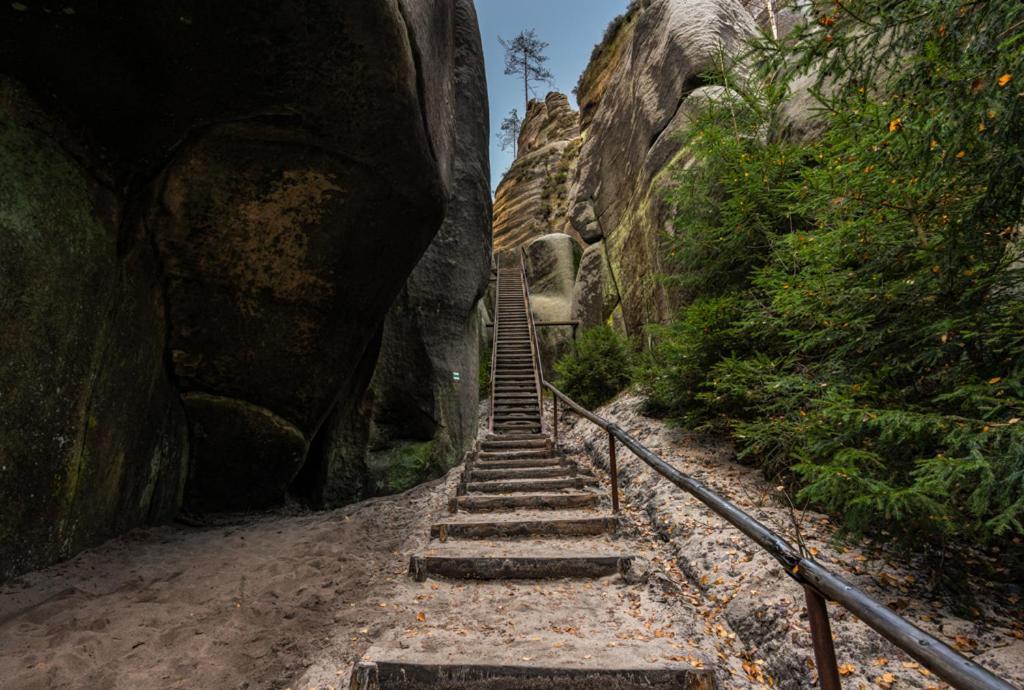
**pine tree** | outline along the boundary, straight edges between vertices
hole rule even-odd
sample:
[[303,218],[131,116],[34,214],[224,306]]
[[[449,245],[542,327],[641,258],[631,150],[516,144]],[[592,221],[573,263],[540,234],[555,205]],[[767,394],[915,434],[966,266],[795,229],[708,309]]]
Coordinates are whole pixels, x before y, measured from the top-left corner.
[[534,29],[521,32],[509,41],[499,37],[499,41],[505,50],[505,75],[520,75],[523,81],[525,107],[528,108],[530,97],[530,83],[537,81],[551,83],[554,75],[543,66],[548,59],[543,53],[549,44],[538,39]]
[[522,126],[522,120],[519,115],[517,109],[513,108],[508,115],[502,120],[498,137],[499,143],[503,151],[507,151],[511,146],[514,158],[517,154],[518,137]]

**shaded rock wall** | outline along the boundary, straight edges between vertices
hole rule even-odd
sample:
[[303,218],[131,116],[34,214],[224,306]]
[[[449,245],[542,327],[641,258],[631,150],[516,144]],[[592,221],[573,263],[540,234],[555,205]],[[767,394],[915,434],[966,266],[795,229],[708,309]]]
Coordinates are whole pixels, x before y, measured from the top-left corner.
[[[416,332],[382,331],[384,317],[402,290],[416,315],[430,304],[429,290],[447,291],[468,325],[486,263],[487,204],[459,204],[454,179],[471,199],[473,184],[487,186],[486,161],[456,157],[457,142],[486,142],[486,123],[457,115],[457,92],[484,93],[478,30],[469,0],[346,3],[306,0],[258,6],[238,0],[210,4],[184,0],[138,0],[100,7],[93,2],[55,13],[32,1],[0,7],[0,73],[6,75],[0,103],[0,241],[3,251],[0,364],[0,577],[44,564],[140,522],[172,516],[184,500],[199,510],[263,507],[282,501],[290,484],[303,495],[337,501],[362,494],[364,443],[351,421],[374,410],[365,393],[382,346],[393,352],[396,338],[430,339]],[[440,286],[430,284],[443,270],[435,265],[415,284],[408,279],[452,207],[439,253],[460,265],[466,278]],[[407,376],[408,391],[434,390],[435,381]],[[450,407],[475,409],[475,399],[455,396]],[[472,327],[463,342],[476,342]]]
[[21,86],[0,78],[0,510],[0,578],[61,558],[139,522],[173,516],[180,504],[188,459],[185,416],[164,367],[164,309],[152,246],[140,234],[138,220],[125,205],[124,195],[76,158],[82,146],[57,120],[47,115]]
[[586,329],[608,322],[619,303],[618,291],[603,242],[597,242],[586,247],[581,256],[573,287],[570,318],[579,321],[581,329]]
[[374,492],[388,489],[387,474],[397,458],[408,457],[413,449],[424,449],[419,460],[428,464],[427,476],[437,476],[459,462],[475,438],[478,418],[480,321],[477,309],[490,277],[491,225],[490,172],[488,156],[489,131],[486,84],[483,75],[483,55],[472,1],[456,0],[455,147],[452,193],[441,229],[413,271],[385,319],[383,346],[372,383],[373,406],[369,461],[372,467],[382,468]]

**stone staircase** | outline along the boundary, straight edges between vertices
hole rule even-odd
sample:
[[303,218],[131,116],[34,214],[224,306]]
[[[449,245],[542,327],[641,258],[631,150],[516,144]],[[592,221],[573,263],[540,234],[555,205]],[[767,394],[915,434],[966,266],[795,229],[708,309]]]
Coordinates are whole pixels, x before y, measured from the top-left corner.
[[412,557],[410,572],[418,581],[433,576],[466,579],[539,579],[569,577],[600,577],[619,574],[627,570],[632,557],[611,540],[594,538],[614,534],[617,522],[604,506],[593,476],[555,453],[549,440],[541,435],[517,435],[510,439],[508,435],[492,435],[483,439],[474,459],[467,463],[459,487],[448,505],[453,516],[432,526],[433,540],[425,551]]
[[[490,430],[480,438],[449,503],[450,515],[432,525],[428,546],[411,557],[409,571],[415,582],[436,581],[415,599],[442,608],[422,614],[424,622],[453,614],[449,606],[438,601],[441,594],[453,601],[491,602],[459,621],[421,635],[411,629],[375,644],[353,670],[351,689],[432,688],[506,690],[573,688],[631,689],[636,688],[716,688],[713,674],[692,664],[664,661],[679,653],[664,640],[622,644],[611,634],[635,626],[638,608],[623,607],[621,591],[613,595],[605,589],[612,582],[624,587],[634,556],[629,542],[617,536],[618,522],[593,474],[559,452],[542,429],[539,379],[521,275],[517,270],[499,272],[496,348]],[[597,629],[582,641],[545,640],[550,631],[585,629],[589,625]],[[495,641],[495,631],[511,628],[521,633]],[[592,655],[572,651],[579,644],[594,647]],[[644,637],[635,632],[619,634],[624,640]],[[517,582],[499,590],[490,582]],[[612,641],[594,641],[604,634]],[[661,645],[660,656],[649,655]],[[476,581],[477,585],[451,584]]]

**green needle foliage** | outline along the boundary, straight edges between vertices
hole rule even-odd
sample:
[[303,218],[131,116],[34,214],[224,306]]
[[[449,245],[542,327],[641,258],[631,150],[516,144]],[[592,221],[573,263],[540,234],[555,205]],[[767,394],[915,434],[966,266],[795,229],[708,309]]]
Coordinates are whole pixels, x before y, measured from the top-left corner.
[[[689,300],[673,323],[652,329],[656,342],[637,370],[653,405],[696,424],[732,429],[743,457],[799,482],[801,498],[842,516],[857,531],[885,530],[906,536],[1005,542],[1024,534],[1024,299],[1021,229],[1024,194],[1024,4],[1016,0],[845,0],[814,5],[821,13],[778,43],[761,38],[744,64],[761,65],[760,71],[719,75],[731,88],[685,134],[696,161],[679,173],[672,199],[679,209],[675,232],[664,245],[674,267],[669,278]],[[807,73],[819,75],[815,93],[828,128],[811,143],[784,141],[778,134],[780,105],[794,81]]]
[[630,384],[630,348],[627,340],[606,324],[585,330],[574,344],[574,349],[555,362],[556,385],[562,392],[589,408],[594,408],[606,402]]

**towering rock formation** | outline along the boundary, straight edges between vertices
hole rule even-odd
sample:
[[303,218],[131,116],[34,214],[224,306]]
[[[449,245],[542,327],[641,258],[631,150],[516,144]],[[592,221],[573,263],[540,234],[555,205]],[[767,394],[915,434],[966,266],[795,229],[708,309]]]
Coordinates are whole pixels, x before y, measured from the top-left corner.
[[328,505],[346,499],[354,487],[350,478],[353,464],[368,463],[364,476],[375,485],[362,487],[365,493],[385,492],[392,484],[389,475],[411,463],[420,463],[435,475],[459,462],[477,433],[480,320],[477,308],[489,280],[491,207],[489,182],[487,90],[480,71],[483,59],[475,12],[470,0],[461,0],[456,5],[454,99],[456,127],[452,191],[443,225],[397,296],[384,322],[380,351],[369,389],[360,401],[364,409],[325,426],[321,434],[348,434],[352,441],[323,448],[320,461],[328,479],[318,482],[315,502]]
[[[568,171],[567,203],[550,206],[537,202],[553,158],[525,147],[502,181],[495,202],[495,247],[505,250],[524,245],[540,233],[567,233],[585,248],[576,277],[570,312],[585,328],[608,320],[630,334],[641,334],[645,323],[666,321],[681,302],[657,278],[665,272],[659,253],[660,237],[673,231],[673,211],[665,197],[673,166],[687,164],[689,154],[677,135],[710,100],[722,96],[723,86],[705,83],[706,76],[720,68],[721,58],[730,59],[767,19],[761,0],[634,0],[623,15],[612,21],[577,85],[576,96],[580,105],[579,138],[561,146],[560,167]],[[531,104],[523,135],[527,142],[537,123],[547,123],[551,107]],[[793,15],[778,17],[782,32],[793,26]],[[806,126],[796,112],[793,129]],[[556,98],[549,94],[545,106]]]
[[578,117],[564,94],[552,92],[543,100],[530,101],[518,140],[517,157],[501,181],[495,194],[493,230],[495,251],[500,252],[520,246],[530,239],[553,232],[573,232],[567,221],[569,186],[575,174],[575,168],[581,142]]
[[[28,1],[0,7],[0,252],[5,257],[0,282],[0,577],[52,561],[133,525],[174,515],[183,502],[200,509],[263,507],[282,501],[290,485],[325,504],[360,494],[360,453],[334,453],[340,440],[359,441],[348,420],[370,411],[364,395],[380,351],[393,352],[452,336],[464,344],[427,360],[419,373],[393,386],[437,398],[438,372],[474,357],[473,306],[485,286],[488,253],[485,142],[487,125],[462,95],[483,93],[482,61],[472,0],[342,3],[308,0],[258,7],[240,1],[132,0],[100,11],[91,5],[57,12]],[[449,312],[418,333],[385,327],[384,318],[398,294],[422,320],[440,292],[452,298]],[[441,423],[475,412],[475,397],[461,393],[448,397]],[[451,281],[436,254],[458,263],[464,275]],[[441,228],[438,251],[410,276]],[[465,438],[453,434],[449,442],[456,457]]]

